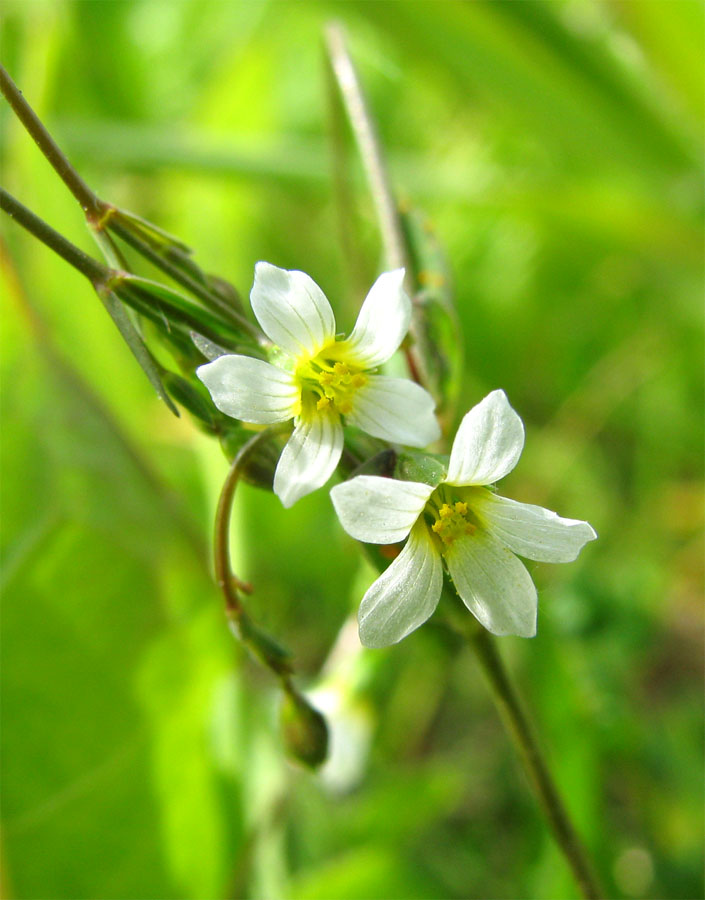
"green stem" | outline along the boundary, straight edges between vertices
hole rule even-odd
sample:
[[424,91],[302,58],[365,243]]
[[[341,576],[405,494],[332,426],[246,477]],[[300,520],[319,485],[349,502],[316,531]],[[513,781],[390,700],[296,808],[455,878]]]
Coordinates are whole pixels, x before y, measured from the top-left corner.
[[506,728],[513,740],[547,819],[555,840],[571,869],[582,895],[589,900],[597,900],[604,896],[593,872],[584,848],[562,800],[557,786],[539,747],[521,703],[500,656],[494,638],[484,629],[478,627],[475,633],[470,635],[469,639],[491,690],[495,701]]
[[3,189],[0,187],[0,208],[11,216],[15,221],[43,243],[55,252],[90,281],[97,290],[108,282],[112,274],[110,270],[70,242]]
[[339,23],[331,23],[326,27],[325,34],[326,44],[332,68],[336,78],[365,170],[380,226],[386,264],[390,269],[403,268],[410,272],[405,242],[399,219],[398,212],[379,138],[354,64],[347,48],[344,29]]
[[289,429],[289,422],[271,426],[256,434],[246,442],[235,457],[221,492],[216,515],[214,545],[214,558],[216,579],[225,599],[225,611],[233,632],[242,642],[275,676],[283,693],[280,715],[282,734],[287,752],[292,758],[311,768],[317,768],[325,761],[328,745],[328,731],[325,719],[298,690],[292,680],[293,668],[291,655],[279,645],[250,618],[243,607],[238,591],[252,592],[251,586],[238,580],[232,572],[229,548],[229,527],[235,490],[246,465],[253,453],[267,441]]
[[[365,171],[376,212],[383,244],[385,264],[388,269],[405,268],[405,284],[413,297],[417,287],[414,283],[408,248],[400,221],[397,204],[389,177],[384,154],[354,63],[348,50],[343,27],[337,23],[331,23],[326,27],[325,36],[328,55],[358,148]],[[402,347],[411,379],[425,386],[414,349],[405,341]]]
[[0,65],[0,89],[13,110],[41,151],[84,210],[89,219],[99,219],[104,210],[104,205],[83,180],[67,159],[5,69]]

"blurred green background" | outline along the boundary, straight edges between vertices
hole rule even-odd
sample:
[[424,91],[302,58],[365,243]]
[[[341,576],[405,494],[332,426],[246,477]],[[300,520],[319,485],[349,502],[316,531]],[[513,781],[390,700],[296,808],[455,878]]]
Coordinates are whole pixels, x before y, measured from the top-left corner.
[[[530,706],[567,801],[612,897],[702,898],[702,253],[703,7],[699,0],[556,0],[552,2],[245,2],[201,0],[4,0],[3,62],[98,195],[161,224],[196,248],[199,262],[248,293],[257,259],[310,272],[331,298],[344,328],[381,265],[378,231],[354,152],[347,163],[355,209],[340,216],[333,180],[321,27],[333,15],[344,20],[400,193],[428,213],[452,267],[467,356],[462,412],[500,386],[527,423],[527,450],[502,492],[592,522],[600,536],[572,566],[530,566],[541,595],[538,638],[501,640],[502,651]],[[336,522],[325,490],[284,511],[271,494],[244,488],[236,503],[236,569],[257,585],[250,608],[296,654],[303,681],[335,716],[335,760],[323,778],[294,770],[281,757],[273,683],[231,641],[209,573],[208,547],[214,504],[227,464],[218,446],[161,405],[84,279],[6,220],[3,224],[3,846],[4,896],[26,898],[294,898],[574,898],[575,889],[550,839],[470,654],[432,624],[390,650],[361,652],[349,623],[371,575]],[[94,253],[78,207],[2,103],[3,180],[8,189],[72,240]]]

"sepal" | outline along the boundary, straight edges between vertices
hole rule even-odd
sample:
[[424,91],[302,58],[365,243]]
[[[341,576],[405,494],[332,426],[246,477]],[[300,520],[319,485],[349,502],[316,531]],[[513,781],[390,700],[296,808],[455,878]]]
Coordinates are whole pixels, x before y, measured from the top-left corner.
[[398,454],[393,473],[394,477],[403,481],[409,481],[422,482],[436,487],[444,478],[447,470],[447,459],[438,455],[410,450]]

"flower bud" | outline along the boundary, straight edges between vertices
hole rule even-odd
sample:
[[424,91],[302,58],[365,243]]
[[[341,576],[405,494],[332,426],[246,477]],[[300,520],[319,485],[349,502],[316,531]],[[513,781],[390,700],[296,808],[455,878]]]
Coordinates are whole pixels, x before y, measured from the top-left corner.
[[286,750],[291,759],[313,769],[318,768],[326,759],[328,748],[328,729],[324,716],[312,707],[305,698],[292,687],[286,686],[280,712],[281,731]]

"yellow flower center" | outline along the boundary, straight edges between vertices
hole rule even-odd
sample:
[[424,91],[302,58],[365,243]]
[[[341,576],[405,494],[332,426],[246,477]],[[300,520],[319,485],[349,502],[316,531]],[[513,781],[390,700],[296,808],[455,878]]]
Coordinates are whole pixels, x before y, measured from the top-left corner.
[[468,503],[464,501],[447,502],[444,488],[438,492],[434,492],[426,507],[426,511],[429,516],[431,531],[439,538],[443,545],[442,549],[451,545],[458,537],[473,535],[478,527],[471,520],[472,514],[469,510]]
[[296,374],[302,390],[302,400],[305,393],[313,396],[318,410],[328,409],[347,416],[352,411],[354,394],[367,383],[368,379],[361,369],[343,362],[326,359],[322,353],[298,367]]

